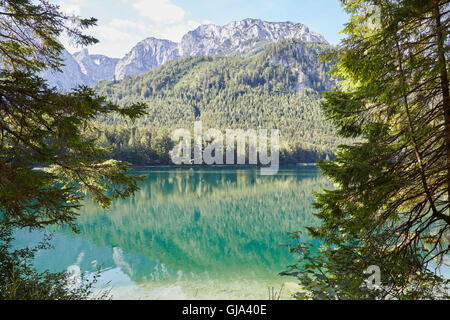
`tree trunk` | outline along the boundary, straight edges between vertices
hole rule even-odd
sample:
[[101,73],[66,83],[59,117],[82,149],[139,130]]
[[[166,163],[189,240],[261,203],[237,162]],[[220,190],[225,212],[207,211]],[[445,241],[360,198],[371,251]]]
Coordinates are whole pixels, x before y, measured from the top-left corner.
[[[435,5],[435,16],[436,30],[437,50],[438,60],[440,71],[440,83],[442,94],[442,107],[444,112],[445,128],[445,136],[447,155],[447,195],[448,197],[447,202],[450,202],[450,103],[449,82],[446,62],[445,49],[445,42],[442,24],[441,23],[441,16],[439,4],[439,0],[436,0]],[[450,221],[446,219],[447,223]]]

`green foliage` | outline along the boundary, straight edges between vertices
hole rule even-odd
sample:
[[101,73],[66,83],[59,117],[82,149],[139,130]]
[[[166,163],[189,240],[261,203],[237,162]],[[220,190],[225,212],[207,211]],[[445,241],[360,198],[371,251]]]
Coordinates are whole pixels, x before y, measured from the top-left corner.
[[66,15],[60,12],[58,6],[52,4],[45,0],[32,1],[26,0],[0,0],[0,35],[1,43],[0,50],[1,64],[15,71],[25,70],[32,71],[38,71],[49,67],[57,69],[61,66],[60,54],[63,49],[62,45],[58,42],[58,38],[63,35],[67,36],[76,44],[84,46],[98,42],[95,38],[84,34],[83,30],[96,24],[97,20],[95,18],[83,19],[79,17]]
[[[135,104],[129,108],[122,108],[105,102],[104,98],[95,96],[91,89],[81,88],[71,93],[62,95],[47,88],[42,80],[24,73],[3,71],[0,80],[1,110],[0,136],[2,157],[0,163],[3,174],[1,178],[0,204],[3,224],[24,227],[38,227],[56,223],[70,223],[76,216],[75,210],[83,194],[90,193],[99,204],[106,208],[114,198],[130,196],[137,188],[138,179],[126,176],[127,167],[125,163],[110,160],[106,161],[98,160],[108,154],[108,148],[95,147],[94,140],[85,138],[87,131],[92,130],[92,121],[101,114],[116,112],[121,115],[127,115],[135,118],[143,112]],[[33,166],[49,168],[44,170],[34,170]]]
[[[390,235],[386,234],[380,235],[378,239],[371,238],[374,243],[356,242],[355,238],[349,241],[330,244],[324,243],[319,247],[313,242],[302,242],[302,232],[297,232],[289,234],[294,243],[284,246],[289,248],[291,253],[297,256],[298,260],[296,264],[287,267],[287,271],[282,272],[281,276],[289,276],[297,278],[303,290],[295,294],[295,298],[303,300],[375,300],[385,299],[389,300],[396,299],[406,300],[429,299],[450,299],[449,289],[450,285],[450,280],[444,278],[429,264],[423,265],[419,263],[423,253],[409,251],[399,255],[385,253],[386,248],[380,247]],[[371,266],[376,266],[380,268],[381,284],[377,285],[369,277],[373,274],[369,271]]]
[[[64,279],[64,274],[36,273],[29,263],[36,251],[30,250],[11,252],[8,233],[15,228],[39,228],[55,224],[73,224],[82,199],[89,193],[100,206],[107,208],[114,199],[128,197],[137,190],[137,182],[144,178],[127,176],[128,164],[118,161],[102,160],[109,152],[108,148],[97,146],[95,139],[86,138],[87,132],[93,130],[93,121],[100,116],[114,113],[118,116],[133,120],[143,114],[145,106],[139,102],[123,108],[110,103],[98,96],[89,88],[81,87],[68,94],[61,94],[48,87],[44,81],[34,74],[47,68],[58,69],[61,65],[60,56],[63,48],[57,40],[64,32],[81,46],[97,42],[93,38],[83,35],[83,29],[95,24],[95,19],[81,19],[60,14],[57,7],[45,1],[18,0],[14,1],[0,1],[0,61],[3,68],[0,72],[0,173],[0,227],[7,236],[1,239],[4,244],[0,264],[2,297],[18,299],[40,298],[63,299],[70,297],[70,292],[64,293],[58,282]],[[72,292],[75,297],[87,297],[88,287],[85,292]]]
[[[336,65],[332,72],[342,80],[339,88],[325,94],[323,106],[325,117],[338,127],[338,133],[343,137],[359,138],[355,144],[340,147],[334,160],[319,163],[320,169],[336,183],[336,189],[323,191],[316,199],[317,216],[324,222],[320,228],[310,228],[311,235],[324,240],[324,249],[314,253],[304,244],[296,244],[292,252],[300,254],[300,261],[311,261],[306,265],[302,262],[292,267],[287,274],[295,276],[311,292],[305,296],[312,298],[355,299],[415,299],[448,298],[449,281],[442,278],[438,271],[449,251],[450,219],[449,209],[450,183],[450,108],[448,78],[448,55],[449,5],[447,1],[350,1],[342,1],[351,18],[344,31],[348,36],[339,48],[326,56]],[[364,270],[371,265],[378,265],[382,272],[380,290],[366,290]],[[380,10],[381,18],[379,25],[372,25],[373,11],[371,5],[377,5]]]
[[285,163],[310,162],[331,157],[337,146],[345,140],[336,137],[333,126],[325,122],[320,109],[321,91],[331,88],[334,84],[327,73],[330,64],[320,62],[318,56],[331,50],[332,46],[316,43],[304,43],[298,40],[291,40],[266,46],[265,50],[251,56],[227,57],[214,56],[190,57],[174,60],[144,74],[127,78],[121,81],[100,82],[93,88],[101,95],[105,95],[115,103],[126,106],[136,102],[145,102],[148,106],[147,115],[138,120],[131,126],[124,124],[122,120],[111,117],[100,118],[97,125],[100,129],[105,144],[114,146],[113,156],[139,165],[150,164],[170,164],[167,154],[158,152],[148,144],[148,140],[153,141],[154,137],[164,136],[168,140],[173,129],[178,128],[193,128],[194,121],[202,120],[204,128],[217,128],[223,130],[230,128],[250,129],[265,128],[279,128],[281,133],[281,161]]
[[[89,281],[84,278],[78,279],[82,282],[76,285],[67,272],[51,273],[47,271],[39,273],[35,269],[33,265],[33,261],[37,252],[41,250],[46,250],[50,248],[48,243],[49,239],[44,239],[41,244],[32,249],[27,248],[12,250],[12,244],[13,240],[10,228],[0,226],[0,300],[84,300],[94,298],[91,291],[99,276],[99,272],[94,275],[93,280]],[[108,298],[108,292],[98,294],[97,299],[104,299]]]

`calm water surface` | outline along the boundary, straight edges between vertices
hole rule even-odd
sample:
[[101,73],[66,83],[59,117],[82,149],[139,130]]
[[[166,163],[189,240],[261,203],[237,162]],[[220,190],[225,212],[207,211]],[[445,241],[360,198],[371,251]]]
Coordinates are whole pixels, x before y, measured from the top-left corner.
[[[39,270],[49,269],[53,271],[69,270],[73,274],[81,273],[92,274],[101,264],[103,272],[97,289],[108,288],[116,299],[269,299],[269,287],[279,291],[283,286],[282,297],[287,298],[297,289],[293,279],[277,276],[288,265],[295,263],[295,258],[281,245],[289,242],[286,232],[304,230],[305,226],[317,225],[317,221],[312,214],[313,192],[332,186],[313,165],[280,170],[277,176],[260,176],[258,169],[171,169],[159,168],[134,170],[133,174],[149,174],[148,179],[140,184],[140,189],[134,198],[118,201],[106,212],[87,200],[77,222],[81,234],[73,234],[69,229],[63,228],[56,229],[53,241],[54,249],[40,252],[36,260],[36,265]],[[17,237],[18,246],[34,245],[41,239],[42,234],[20,231]]]

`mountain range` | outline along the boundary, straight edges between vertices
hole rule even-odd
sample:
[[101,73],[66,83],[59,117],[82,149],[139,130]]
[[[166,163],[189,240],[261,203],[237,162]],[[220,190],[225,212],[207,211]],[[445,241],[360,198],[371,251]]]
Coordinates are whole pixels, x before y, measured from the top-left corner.
[[138,43],[121,59],[112,58],[102,55],[91,55],[86,48],[72,55],[65,50],[62,57],[65,65],[62,69],[62,74],[51,71],[45,71],[42,75],[48,82],[50,86],[54,86],[63,91],[68,91],[79,85],[91,86],[102,80],[121,80],[127,77],[147,72],[167,62],[181,57],[190,56],[216,55],[227,56],[244,56],[254,54],[263,50],[269,44],[291,39],[296,39],[305,42],[314,42],[327,43],[323,36],[317,33],[310,31],[308,27],[301,23],[285,22],[268,22],[257,19],[244,19],[246,20],[232,22],[223,26],[219,26],[212,24],[200,26],[184,35],[179,43],[167,40],[150,37]]
[[245,129],[276,128],[280,130],[280,164],[311,163],[334,156],[337,146],[345,141],[336,136],[333,126],[325,120],[320,108],[323,91],[328,91],[336,85],[330,74],[331,64],[320,60],[319,55],[334,49],[322,36],[311,31],[301,23],[284,22],[278,23],[252,19],[246,19],[222,26],[212,25],[203,25],[185,35],[179,43],[163,39],[147,38],[136,45],[120,60],[101,55],[92,55],[85,49],[72,55],[65,50],[63,57],[65,65],[61,74],[47,71],[43,74],[50,85],[55,86],[61,91],[68,91],[79,85],[91,86],[97,94],[118,105],[128,105],[140,101],[147,105],[146,115],[132,123],[124,122],[122,118],[113,115],[95,120],[94,129],[89,135],[105,147],[113,147],[112,158],[138,165],[171,165],[170,152],[174,147],[171,134],[175,128],[192,128],[194,121],[202,121],[205,127],[216,128],[223,131],[229,128]]
[[131,124],[124,122],[121,117],[112,115],[97,120],[92,138],[97,139],[105,146],[113,146],[114,150],[110,157],[137,165],[170,165],[170,151],[173,147],[171,133],[178,128],[193,128],[194,121],[202,121],[204,128],[215,128],[223,132],[230,128],[246,130],[262,128],[277,128],[280,132],[280,164],[310,163],[332,156],[338,145],[344,142],[337,137],[333,127],[322,115],[320,104],[322,97],[322,92],[330,90],[336,85],[329,72],[331,65],[318,59],[319,55],[330,51],[334,48],[328,44],[291,39],[268,44],[263,51],[247,56],[223,56],[217,55],[189,56],[173,60],[144,73],[113,81],[101,81],[92,87],[97,94],[118,105],[129,105],[136,102],[141,102],[147,105],[147,113]]

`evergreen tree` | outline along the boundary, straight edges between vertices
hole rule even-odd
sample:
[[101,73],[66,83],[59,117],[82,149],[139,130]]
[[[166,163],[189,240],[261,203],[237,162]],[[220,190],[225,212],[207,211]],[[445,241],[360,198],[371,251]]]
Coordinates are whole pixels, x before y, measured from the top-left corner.
[[[299,277],[301,283],[310,289],[310,294],[302,297],[345,299],[382,298],[418,299],[448,297],[448,280],[444,280],[434,268],[442,265],[444,256],[449,252],[450,220],[449,203],[450,193],[450,113],[448,75],[448,35],[450,20],[448,1],[435,0],[369,1],[347,0],[341,2],[352,18],[345,29],[347,37],[339,48],[327,56],[335,63],[334,74],[342,80],[340,88],[326,94],[323,106],[326,117],[336,125],[341,136],[357,138],[357,143],[340,147],[335,160],[320,163],[321,170],[336,183],[337,188],[317,195],[318,216],[323,222],[322,227],[309,229],[312,235],[325,241],[325,246],[317,252],[305,243],[291,249],[300,255],[302,261],[287,273]],[[381,269],[381,283],[378,290],[371,290],[364,281],[368,277],[363,272],[373,264]],[[299,235],[294,233],[293,238],[299,239]],[[306,273],[300,270],[302,266],[306,268]]]
[[[221,57],[217,56],[187,57],[171,61],[146,73],[127,78],[119,82],[103,81],[93,87],[101,95],[105,95],[115,103],[122,105],[138,102],[145,102],[148,106],[148,114],[128,127],[122,120],[113,118],[100,118],[96,126],[101,130],[106,132],[111,144],[115,149],[112,156],[118,159],[129,161],[137,165],[171,164],[170,156],[154,149],[155,144],[142,143],[136,138],[137,149],[131,149],[127,147],[131,138],[130,133],[133,128],[150,133],[153,138],[163,135],[169,140],[171,131],[177,128],[192,128],[194,121],[202,121],[205,127],[220,129],[224,131],[228,128],[255,129],[253,128],[280,129],[283,146],[281,164],[295,164],[299,162],[314,162],[327,156],[331,157],[339,144],[346,140],[335,136],[333,126],[325,121],[320,109],[321,92],[327,88],[331,89],[334,84],[327,73],[331,65],[320,61],[319,55],[331,50],[332,46],[316,43],[305,43],[299,40],[289,40],[268,45],[257,54],[244,57]],[[140,92],[147,90],[151,93],[143,97]],[[114,129],[110,126],[114,122]]]
[[105,98],[96,96],[91,89],[81,87],[68,94],[61,94],[48,86],[37,74],[48,67],[57,70],[62,66],[60,58],[63,48],[57,39],[65,32],[76,44],[84,45],[95,43],[95,39],[83,34],[83,30],[95,24],[95,19],[82,19],[62,14],[57,7],[44,0],[39,1],[21,0],[1,0],[0,5],[0,60],[2,67],[0,74],[0,232],[0,275],[1,285],[0,298],[12,299],[33,298],[69,299],[86,298],[87,292],[63,292],[65,275],[38,274],[29,263],[34,251],[23,252],[22,256],[18,253],[10,250],[12,228],[39,228],[56,224],[73,224],[81,201],[87,193],[104,208],[108,207],[114,199],[128,197],[137,190],[137,183],[142,177],[127,176],[128,164],[113,160],[100,160],[109,153],[109,148],[99,147],[95,139],[86,139],[86,132],[92,129],[92,121],[100,116],[114,113],[133,120],[143,114],[144,105],[136,103],[125,108],[106,102]]

